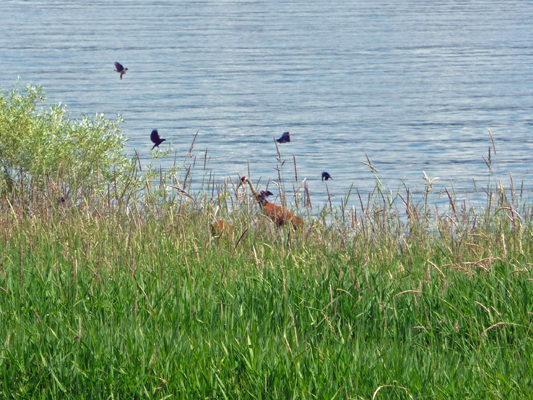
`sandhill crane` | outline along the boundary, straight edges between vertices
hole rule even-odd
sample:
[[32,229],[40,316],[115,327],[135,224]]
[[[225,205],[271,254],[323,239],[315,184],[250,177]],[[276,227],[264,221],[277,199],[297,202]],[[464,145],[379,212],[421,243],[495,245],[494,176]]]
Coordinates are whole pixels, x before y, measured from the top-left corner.
[[216,220],[215,222],[211,224],[211,232],[213,237],[224,237],[228,239],[234,238],[233,237],[233,228],[230,223],[227,222],[222,220]]
[[214,213],[214,222],[210,225],[212,236],[216,238],[224,237],[226,239],[233,239],[233,228],[231,224],[225,221],[218,219],[217,216],[220,207],[217,207]]
[[254,197],[260,205],[264,214],[272,220],[276,225],[281,226],[286,222],[290,222],[295,229],[303,228],[306,225],[302,218],[294,215],[286,209],[278,205],[268,202],[264,193],[260,194],[256,192],[250,179],[246,177],[242,177],[238,187],[239,187],[247,183],[251,190]]

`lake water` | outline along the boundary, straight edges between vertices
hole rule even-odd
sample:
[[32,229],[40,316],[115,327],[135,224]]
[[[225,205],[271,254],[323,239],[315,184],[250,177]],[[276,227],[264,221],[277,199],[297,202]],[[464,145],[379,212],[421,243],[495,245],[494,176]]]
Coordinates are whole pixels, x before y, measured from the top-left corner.
[[[103,112],[110,118],[123,114],[129,154],[137,148],[145,165],[151,161],[149,134],[153,128],[169,140],[180,161],[185,158],[195,133],[199,132],[193,153],[199,157],[193,177],[198,184],[203,178],[204,155],[207,148],[207,167],[220,181],[228,176],[247,175],[249,161],[253,181],[277,179],[274,138],[289,130],[292,142],[280,146],[288,189],[294,184],[293,153],[297,160],[299,181],[307,177],[314,205],[323,203],[328,196],[320,173],[327,170],[334,179],[327,184],[335,202],[348,193],[351,184],[364,195],[374,188],[376,180],[365,163],[367,155],[379,172],[380,181],[393,192],[404,183],[418,193],[424,188],[423,172],[441,179],[434,184],[437,190],[454,186],[459,198],[481,201],[480,189],[499,180],[508,187],[511,173],[517,187],[523,182],[526,197],[532,192],[533,26],[533,3],[526,1],[409,1],[405,0],[331,1],[113,1],[21,1],[3,0],[0,10],[0,86],[9,90],[20,76],[20,86],[30,82],[43,84],[50,102],[66,104],[73,117]],[[497,155],[492,154],[494,176],[489,174],[485,162],[491,142],[488,129],[494,134]],[[121,81],[114,69],[115,60],[130,69]],[[175,158],[153,160],[155,165],[170,166]]]

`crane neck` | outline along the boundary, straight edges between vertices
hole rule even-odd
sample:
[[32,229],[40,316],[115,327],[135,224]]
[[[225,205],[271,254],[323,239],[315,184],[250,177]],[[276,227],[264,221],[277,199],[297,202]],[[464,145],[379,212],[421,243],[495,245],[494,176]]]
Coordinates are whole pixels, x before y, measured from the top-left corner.
[[254,197],[258,202],[261,206],[265,206],[266,203],[269,203],[265,200],[267,199],[262,198],[253,187],[252,183],[250,179],[247,179],[246,181],[249,185],[251,190]]
[[253,187],[252,183],[250,179],[247,179],[246,181],[248,184],[255,198],[257,199],[259,198],[259,194],[257,193]]

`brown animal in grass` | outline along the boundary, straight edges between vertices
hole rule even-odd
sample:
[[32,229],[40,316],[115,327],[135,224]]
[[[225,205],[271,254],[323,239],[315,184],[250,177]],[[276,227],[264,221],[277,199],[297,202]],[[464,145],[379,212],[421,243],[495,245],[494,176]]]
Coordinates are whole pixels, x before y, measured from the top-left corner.
[[272,203],[267,200],[265,195],[261,195],[254,189],[250,179],[246,177],[242,177],[240,182],[238,186],[239,187],[247,183],[249,186],[255,199],[257,200],[261,207],[264,214],[272,220],[277,226],[281,226],[287,222],[291,223],[294,229],[300,229],[305,227],[305,223],[302,218],[294,215],[286,209],[278,205]]
[[211,232],[213,237],[220,237],[233,238],[233,228],[230,223],[227,222],[222,220],[216,220],[215,222],[211,224]]

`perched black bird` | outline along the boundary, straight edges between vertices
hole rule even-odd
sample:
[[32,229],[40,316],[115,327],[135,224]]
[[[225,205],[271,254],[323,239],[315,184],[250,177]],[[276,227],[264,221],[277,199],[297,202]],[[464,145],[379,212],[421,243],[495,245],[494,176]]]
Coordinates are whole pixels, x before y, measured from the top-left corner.
[[260,204],[264,205],[267,203],[268,203],[267,197],[273,195],[273,193],[267,190],[268,191],[261,190],[258,197]]
[[322,182],[325,178],[326,182],[328,179],[333,179],[328,172],[322,172]]
[[273,195],[273,193],[267,190],[268,191],[261,190],[259,194],[259,200],[262,204],[267,202],[267,197]]
[[154,145],[151,150],[155,149],[154,148],[159,146],[162,142],[166,140],[161,138],[160,137],[157,130],[154,129],[151,133],[151,140],[154,144]]
[[115,62],[114,64],[117,72],[120,74],[120,78],[122,81],[122,76],[125,74],[128,69],[129,68],[124,68],[119,62]]
[[280,138],[275,140],[278,142],[281,143],[286,143],[290,142],[290,133],[288,132],[284,132]]

